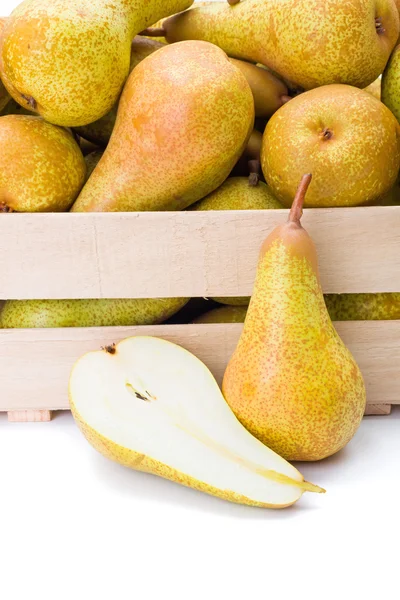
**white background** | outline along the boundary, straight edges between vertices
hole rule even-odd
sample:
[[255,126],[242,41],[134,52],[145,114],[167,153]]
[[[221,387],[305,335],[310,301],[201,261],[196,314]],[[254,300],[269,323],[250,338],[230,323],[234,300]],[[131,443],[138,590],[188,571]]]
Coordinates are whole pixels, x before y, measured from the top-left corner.
[[[110,600],[172,598],[178,600],[259,598],[275,600],[316,598],[343,600],[364,598],[399,599],[400,479],[400,412],[397,408],[390,417],[369,417],[364,420],[354,440],[338,455],[321,463],[298,465],[306,478],[326,488],[325,496],[306,494],[295,507],[279,512],[236,506],[148,475],[127,470],[104,459],[89,446],[75,426],[70,413],[60,414],[49,424],[8,424],[5,414],[0,416],[0,600],[87,600],[106,598]],[[1,13],[6,16],[18,2],[14,0],[0,0]]]

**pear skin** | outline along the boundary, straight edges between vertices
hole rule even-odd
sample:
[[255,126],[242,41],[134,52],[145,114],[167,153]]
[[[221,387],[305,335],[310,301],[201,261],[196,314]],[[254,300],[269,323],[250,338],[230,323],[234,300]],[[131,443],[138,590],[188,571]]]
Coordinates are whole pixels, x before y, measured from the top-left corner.
[[252,185],[247,177],[230,177],[219,188],[201,200],[190,207],[189,210],[203,211],[208,210],[249,210],[282,209],[283,207],[270,191],[267,185],[262,182]]
[[14,300],[6,301],[0,314],[0,327],[5,329],[22,328],[48,328],[81,327],[125,326],[159,324],[177,313],[189,300],[185,298],[166,298],[164,299],[91,299],[57,300]]
[[375,81],[365,88],[363,89],[367,92],[374,96],[376,99],[381,100],[381,77],[375,80]]
[[363,379],[355,360],[336,332],[327,311],[319,280],[316,251],[313,242],[300,223],[303,201],[311,176],[305,176],[293,203],[288,222],[276,228],[265,241],[261,250],[254,289],[239,342],[225,372],[222,389],[226,400],[239,420],[254,436],[288,460],[314,461],[330,456],[345,446],[355,434],[363,416],[366,403],[366,394]]
[[[84,126],[74,128],[75,131],[85,139],[90,141],[103,147],[107,146],[115,125],[118,110],[119,98],[113,108],[104,116],[100,119],[94,122]],[[136,36],[131,44],[130,72],[145,58],[165,45],[158,41],[141,36]]]
[[211,310],[194,319],[193,323],[199,324],[222,323],[243,323],[247,312],[247,306],[242,306],[229,305],[220,307]]
[[254,105],[252,93],[244,76],[229,60],[225,53],[215,46],[206,42],[189,41],[166,46],[146,58],[132,71],[120,100],[117,119],[112,136],[103,156],[73,207],[73,212],[143,211],[182,210],[211,192],[223,183],[242,153],[253,128],[254,118]]
[[111,110],[118,98],[129,73],[130,47],[133,39],[140,31],[159,19],[188,8],[194,0],[115,0],[111,2],[100,0],[25,0],[15,9],[7,20],[0,41],[0,75],[7,90],[18,103],[54,124],[71,127],[85,125],[101,118]]
[[360,293],[356,294],[329,294],[325,295],[325,302],[331,319],[335,321],[377,320],[400,320],[400,293],[377,293],[373,294],[365,293]]
[[310,89],[332,83],[343,83],[363,88],[370,84],[382,73],[399,36],[399,15],[393,0],[312,0],[246,0],[230,6],[227,2],[215,3],[209,6],[194,7],[180,14],[172,16],[163,23],[166,38],[169,43],[189,39],[201,39],[218,45],[230,56],[266,65],[282,77],[306,89]]
[[[9,101],[10,97],[0,78],[0,111],[2,111]],[[4,26],[6,19],[4,18],[0,18],[0,37]]]
[[84,183],[86,174],[86,165],[81,151],[71,132],[45,122],[39,117],[19,115],[0,116],[0,212],[57,212],[68,211],[79,193]]
[[306,172],[314,174],[305,202],[306,207],[358,206],[372,203],[391,189],[399,172],[400,156],[400,127],[393,115],[381,102],[365,91],[349,86],[339,84],[321,87],[304,93],[294,98],[282,107],[271,117],[264,132],[261,163],[264,176],[272,192],[283,205],[289,207],[302,174]]
[[268,71],[253,64],[242,60],[230,59],[242,72],[248,81],[254,97],[255,111],[256,117],[264,118],[268,118],[282,106],[288,96],[288,89],[284,82]]
[[85,160],[87,168],[86,181],[88,180],[91,175],[98,164],[103,154],[103,150],[94,150],[96,151],[91,152],[85,156]]
[[400,45],[398,45],[393,52],[382,76],[381,91],[381,100],[391,111],[400,123]]

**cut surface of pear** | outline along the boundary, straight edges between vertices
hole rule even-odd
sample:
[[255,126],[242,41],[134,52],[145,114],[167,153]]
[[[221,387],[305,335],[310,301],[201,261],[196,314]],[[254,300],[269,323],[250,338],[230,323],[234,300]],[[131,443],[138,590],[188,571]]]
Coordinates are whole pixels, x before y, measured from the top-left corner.
[[124,340],[117,345],[84,355],[75,365],[70,378],[69,393],[72,412],[80,428],[90,443],[105,456],[123,465],[157,475],[233,502],[264,507],[281,508],[291,505],[299,499],[304,491],[322,492],[321,488],[305,482],[299,471],[251,435],[238,421],[226,403],[213,376],[202,362],[182,347],[158,338],[138,336]]

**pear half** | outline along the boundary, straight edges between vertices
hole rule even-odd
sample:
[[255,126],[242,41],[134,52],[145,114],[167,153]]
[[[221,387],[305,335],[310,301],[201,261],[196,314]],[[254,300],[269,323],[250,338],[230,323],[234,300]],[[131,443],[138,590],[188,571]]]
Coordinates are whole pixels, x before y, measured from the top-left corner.
[[138,336],[127,339],[114,346],[84,355],[73,368],[69,388],[71,409],[79,427],[93,447],[109,458],[125,466],[151,473],[233,502],[261,507],[282,508],[294,504],[305,491],[320,492],[324,490],[305,481],[299,471],[251,435],[238,421],[226,403],[213,376],[202,362],[182,347],[158,338]]

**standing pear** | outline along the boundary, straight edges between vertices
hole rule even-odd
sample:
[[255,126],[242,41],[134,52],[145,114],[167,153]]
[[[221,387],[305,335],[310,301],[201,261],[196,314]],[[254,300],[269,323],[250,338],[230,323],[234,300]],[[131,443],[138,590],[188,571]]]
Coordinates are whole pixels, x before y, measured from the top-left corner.
[[240,340],[226,370],[223,381],[223,395],[241,423],[258,439],[288,460],[312,461],[322,459],[335,453],[345,446],[356,432],[365,410],[366,394],[363,379],[355,360],[334,329],[326,308],[319,279],[316,252],[313,242],[300,223],[305,194],[312,175],[304,175],[291,209],[288,222],[276,228],[265,241],[261,251],[254,289]]

